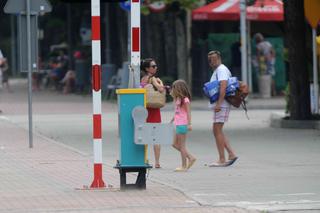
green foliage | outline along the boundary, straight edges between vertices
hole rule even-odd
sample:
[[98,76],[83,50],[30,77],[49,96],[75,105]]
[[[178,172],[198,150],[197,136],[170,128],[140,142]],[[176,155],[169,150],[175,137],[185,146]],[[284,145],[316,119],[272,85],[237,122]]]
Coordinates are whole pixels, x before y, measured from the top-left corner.
[[[161,1],[165,3],[167,7],[169,7],[173,5],[173,4],[178,5],[180,9],[185,10],[191,10],[196,8],[205,4],[207,2],[204,0],[149,0],[148,3],[152,3]],[[148,10],[147,4],[142,7],[145,8],[140,10]],[[148,15],[150,12],[149,10],[149,12]]]
[[149,15],[150,13],[150,11],[146,5],[142,5],[141,8],[141,14],[145,15]]

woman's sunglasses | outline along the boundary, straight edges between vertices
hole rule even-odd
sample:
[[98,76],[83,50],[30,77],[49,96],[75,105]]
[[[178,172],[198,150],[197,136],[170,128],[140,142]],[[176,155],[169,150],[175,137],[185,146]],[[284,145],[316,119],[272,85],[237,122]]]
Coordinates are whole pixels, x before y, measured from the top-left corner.
[[156,65],[152,65],[149,67],[155,68],[158,66]]

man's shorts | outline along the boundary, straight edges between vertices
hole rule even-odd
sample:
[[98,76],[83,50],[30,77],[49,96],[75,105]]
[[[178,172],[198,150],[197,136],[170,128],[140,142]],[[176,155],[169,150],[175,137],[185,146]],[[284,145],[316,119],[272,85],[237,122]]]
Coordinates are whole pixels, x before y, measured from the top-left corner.
[[214,112],[213,119],[213,123],[224,123],[228,121],[229,114],[230,110],[230,107],[221,107],[221,110],[218,112]]
[[188,131],[188,126],[186,125],[177,125],[176,128],[176,134],[186,134]]

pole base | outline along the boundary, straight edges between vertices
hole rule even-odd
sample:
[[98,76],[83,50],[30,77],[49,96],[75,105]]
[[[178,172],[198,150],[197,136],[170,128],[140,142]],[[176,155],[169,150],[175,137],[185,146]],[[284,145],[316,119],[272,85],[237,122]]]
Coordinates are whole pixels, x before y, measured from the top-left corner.
[[106,186],[102,178],[102,164],[94,164],[94,179],[90,187],[91,188],[102,188],[106,187]]
[[91,188],[105,188],[106,186],[103,180],[101,179],[103,178],[97,178],[95,179],[94,179],[90,187]]

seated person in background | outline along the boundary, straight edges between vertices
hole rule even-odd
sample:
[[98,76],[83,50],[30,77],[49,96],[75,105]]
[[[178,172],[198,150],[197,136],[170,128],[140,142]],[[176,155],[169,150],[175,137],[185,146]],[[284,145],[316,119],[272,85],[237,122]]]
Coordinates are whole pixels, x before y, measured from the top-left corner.
[[67,94],[73,91],[75,85],[76,75],[75,71],[73,70],[68,70],[64,77],[61,81],[61,82],[64,86],[63,87],[63,94]]
[[53,69],[50,71],[49,76],[51,82],[53,83],[54,89],[58,90],[59,88],[59,82],[64,78],[65,74],[65,72],[63,68],[63,64],[61,62],[57,62],[53,64]]

